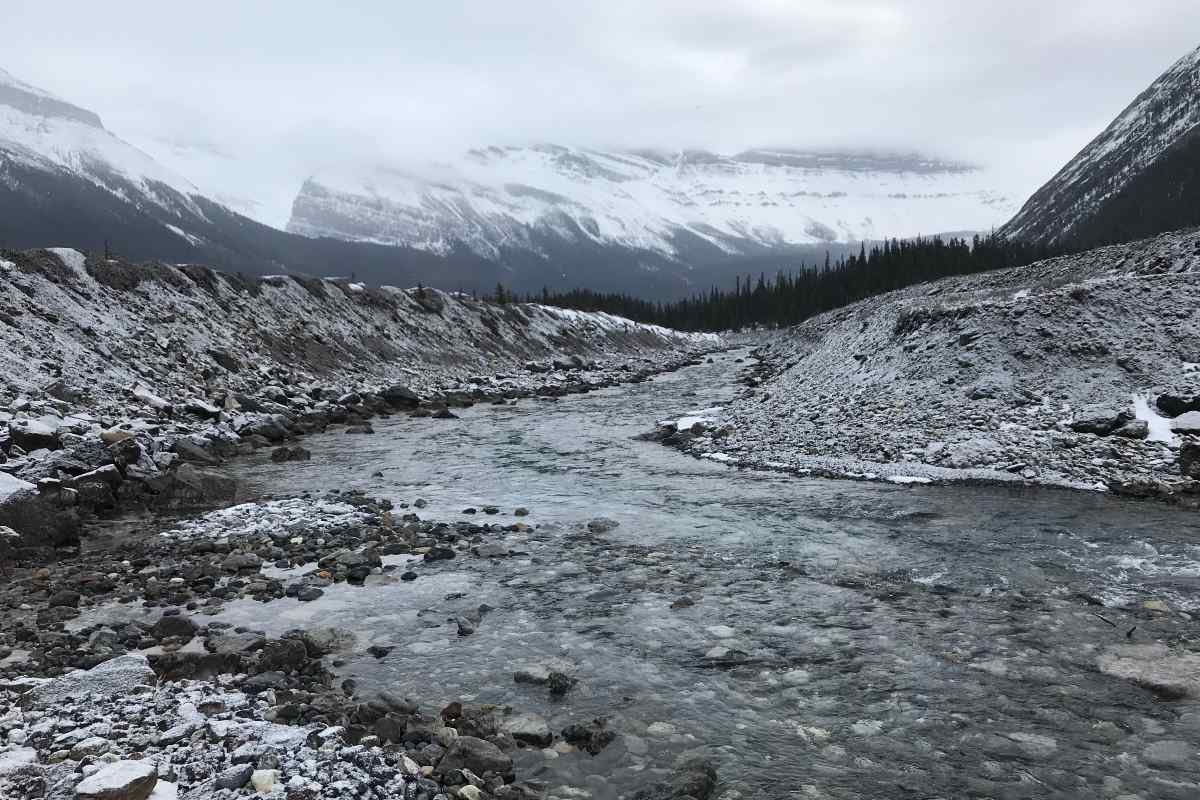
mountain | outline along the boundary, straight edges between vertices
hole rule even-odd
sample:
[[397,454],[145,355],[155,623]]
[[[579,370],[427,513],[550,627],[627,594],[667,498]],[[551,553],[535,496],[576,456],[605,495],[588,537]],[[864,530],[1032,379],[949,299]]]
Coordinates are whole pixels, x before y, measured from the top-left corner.
[[783,254],[822,253],[831,245],[892,236],[901,237],[953,230],[987,230],[1005,219],[1015,207],[995,187],[996,177],[975,166],[914,155],[756,149],[730,156],[706,152],[604,151],[554,145],[474,149],[453,163],[403,170],[390,167],[316,175],[305,183],[295,201],[288,230],[305,235],[403,245],[437,253],[461,247],[519,271],[534,262],[570,259],[574,253],[608,254],[619,261],[640,262],[643,270],[672,272],[687,282],[690,272],[705,273],[716,263],[732,270],[744,259]]
[[1063,244],[1081,248],[1132,240],[1200,224],[1200,47],[1176,63],[1144,91],[1092,142],[1028,200],[1019,213],[1000,230],[1005,235],[1046,244]]
[[194,185],[104,128],[100,116],[27,84],[0,70],[0,247],[19,249],[55,245],[98,251],[107,246],[126,258],[202,264],[259,275],[287,272],[312,275],[354,275],[369,282],[414,285],[437,275],[445,286],[493,286],[501,276],[498,266],[465,250],[436,253],[416,249],[297,236],[262,225],[201,194]]

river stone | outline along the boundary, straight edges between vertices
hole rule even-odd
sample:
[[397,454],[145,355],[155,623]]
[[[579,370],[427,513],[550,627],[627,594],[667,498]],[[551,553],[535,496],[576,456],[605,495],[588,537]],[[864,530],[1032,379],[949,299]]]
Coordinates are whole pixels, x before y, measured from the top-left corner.
[[509,733],[518,741],[542,747],[548,746],[553,741],[553,735],[546,720],[540,715],[533,713],[522,713],[506,719],[503,724],[503,729]]
[[510,775],[513,770],[513,760],[495,745],[487,741],[469,736],[460,736],[450,743],[444,756],[437,766],[436,774],[444,776],[456,770],[468,769],[480,776],[491,771],[502,776]]
[[154,685],[156,677],[145,655],[131,654],[111,659],[89,670],[78,670],[51,680],[32,689],[20,698],[25,708],[56,705],[67,699],[77,699],[89,695],[99,698],[127,695],[134,686]]
[[220,789],[235,790],[240,789],[248,783],[254,771],[253,764],[243,764],[232,766],[217,774],[214,780],[216,788]]
[[590,532],[598,534],[606,533],[619,527],[619,522],[611,519],[602,517],[593,519],[587,523],[587,527]]
[[321,657],[353,644],[356,637],[352,632],[330,626],[318,626],[304,631],[301,638],[308,650],[309,655],[313,657]]
[[181,615],[162,616],[151,629],[150,634],[157,639],[161,640],[171,638],[191,639],[197,631],[197,624],[189,618]]
[[115,762],[104,767],[78,784],[75,789],[78,800],[145,800],[154,789],[157,782],[157,769],[153,762],[124,760]]
[[1129,681],[1148,690],[1165,699],[1200,698],[1200,653],[1172,654],[1166,646],[1158,644],[1145,645],[1123,645],[1109,648],[1098,660],[1098,667],[1102,673]]

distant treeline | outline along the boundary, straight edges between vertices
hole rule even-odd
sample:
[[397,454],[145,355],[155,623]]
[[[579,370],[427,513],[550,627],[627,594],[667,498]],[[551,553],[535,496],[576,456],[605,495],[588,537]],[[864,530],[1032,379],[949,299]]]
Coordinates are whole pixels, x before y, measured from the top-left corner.
[[1064,253],[1063,249],[1009,240],[994,235],[970,239],[935,237],[884,241],[832,262],[827,254],[822,264],[801,264],[770,277],[765,275],[739,277],[732,289],[713,288],[690,298],[671,302],[654,302],[619,293],[598,293],[584,288],[555,294],[544,288],[541,294],[518,298],[499,285],[494,299],[504,302],[523,300],[585,311],[605,311],[643,322],[658,324],[682,330],[703,331],[735,330],[753,326],[785,326],[874,295],[949,276],[971,274],[1022,265]]

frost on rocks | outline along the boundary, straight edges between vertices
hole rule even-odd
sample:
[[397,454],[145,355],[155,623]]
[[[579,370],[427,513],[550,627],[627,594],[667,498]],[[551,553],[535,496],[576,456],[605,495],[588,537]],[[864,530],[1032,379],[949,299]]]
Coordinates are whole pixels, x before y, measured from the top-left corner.
[[703,431],[681,443],[692,452],[732,463],[817,475],[872,478],[908,484],[943,480],[1024,481],[1140,495],[1169,494],[1186,500],[1190,487],[1180,455],[1181,435],[1200,431],[1200,413],[1189,404],[1200,395],[1199,375],[1186,367],[1196,361],[1200,329],[1200,232],[1188,231],[979,275],[949,278],[874,297],[816,317],[769,337],[759,353],[763,360],[743,374],[748,387]]

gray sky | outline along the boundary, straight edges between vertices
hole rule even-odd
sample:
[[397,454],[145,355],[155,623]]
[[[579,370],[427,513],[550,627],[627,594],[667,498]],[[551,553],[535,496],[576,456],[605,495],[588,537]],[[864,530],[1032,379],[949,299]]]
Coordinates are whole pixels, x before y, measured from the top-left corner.
[[550,141],[606,147],[702,147],[728,152],[755,146],[835,146],[915,149],[1001,167],[1016,190],[1030,191],[1052,174],[1170,64],[1200,44],[1200,3],[1189,0],[617,0],[466,2],[213,0],[188,4],[143,0],[3,0],[6,37],[0,65],[16,76],[99,113],[108,128],[171,164],[207,190],[257,200],[261,217],[280,225],[300,181],[310,173],[352,161],[438,158],[474,145]]

